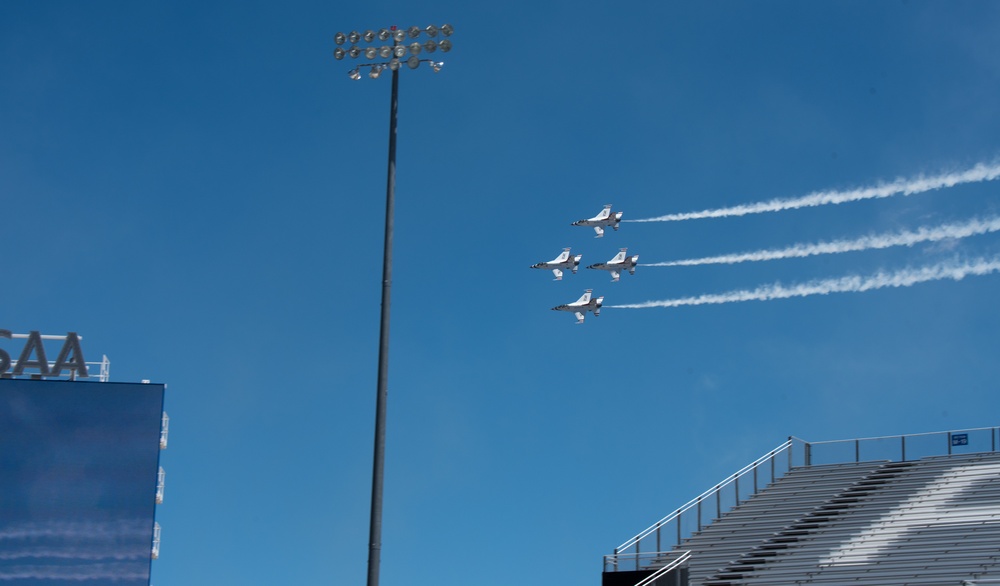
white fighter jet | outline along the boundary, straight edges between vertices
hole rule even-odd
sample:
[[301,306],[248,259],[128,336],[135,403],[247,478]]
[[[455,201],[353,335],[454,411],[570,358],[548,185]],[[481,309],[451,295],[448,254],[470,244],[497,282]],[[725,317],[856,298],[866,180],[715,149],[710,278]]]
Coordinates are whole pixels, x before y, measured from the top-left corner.
[[576,302],[565,304],[552,308],[554,310],[574,312],[578,320],[578,324],[584,323],[585,315],[587,311],[592,311],[595,316],[599,316],[603,300],[603,296],[595,299],[591,298],[592,289],[587,289],[581,298]]
[[570,256],[570,248],[564,248],[561,254],[555,259],[551,261],[537,263],[531,266],[531,268],[546,269],[551,269],[557,281],[562,279],[563,269],[570,269],[574,274],[577,273],[578,268],[582,255]]
[[603,237],[604,233],[604,227],[610,226],[617,231],[623,214],[623,212],[612,212],[612,204],[604,205],[603,210],[596,216],[592,218],[580,220],[571,224],[574,226],[592,226],[596,233],[597,238]]
[[587,269],[597,269],[610,271],[612,278],[612,282],[618,282],[620,275],[623,270],[628,270],[630,274],[634,275],[639,256],[635,255],[628,257],[626,256],[627,248],[621,248],[618,254],[612,259],[605,263],[599,263],[588,266]]

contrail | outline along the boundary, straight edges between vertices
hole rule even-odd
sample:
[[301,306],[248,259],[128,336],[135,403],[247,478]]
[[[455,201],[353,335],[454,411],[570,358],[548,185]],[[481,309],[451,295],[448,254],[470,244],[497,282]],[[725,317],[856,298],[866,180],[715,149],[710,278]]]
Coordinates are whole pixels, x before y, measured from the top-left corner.
[[972,183],[995,180],[1000,177],[1000,163],[985,164],[980,163],[968,170],[927,177],[922,175],[910,179],[899,178],[889,183],[883,183],[873,186],[844,191],[827,191],[815,192],[798,198],[776,199],[724,208],[666,215],[657,217],[622,221],[627,222],[658,222],[681,221],[695,219],[737,216],[835,204],[870,199],[885,198],[900,194],[911,195],[967,183]]
[[962,223],[947,224],[935,227],[921,227],[914,231],[904,231],[892,234],[872,235],[852,240],[843,240],[806,244],[802,243],[779,249],[764,250],[691,259],[644,264],[639,265],[650,267],[681,266],[692,266],[712,264],[731,264],[792,258],[799,258],[827,254],[833,254],[874,249],[882,249],[897,246],[911,246],[918,243],[939,241],[947,239],[956,239],[1000,231],[1000,216],[987,219],[975,219]]
[[893,287],[907,287],[920,283],[947,279],[960,280],[967,276],[980,276],[1000,271],[1000,258],[986,259],[981,258],[963,263],[955,261],[919,268],[909,268],[893,273],[879,272],[870,276],[849,276],[836,279],[817,280],[806,283],[787,286],[777,283],[750,290],[741,290],[718,294],[707,294],[699,296],[646,302],[637,304],[605,305],[605,308],[638,309],[659,307],[663,308],[749,301],[763,301],[846,292],[860,292]]

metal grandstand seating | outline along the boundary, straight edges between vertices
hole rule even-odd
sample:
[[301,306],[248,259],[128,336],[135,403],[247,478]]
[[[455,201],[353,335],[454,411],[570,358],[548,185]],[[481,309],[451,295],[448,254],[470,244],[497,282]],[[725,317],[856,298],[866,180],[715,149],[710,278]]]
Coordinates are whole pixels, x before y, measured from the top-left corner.
[[[991,451],[931,456],[907,461],[885,460],[809,465],[807,445],[805,462],[752,493],[702,527],[690,534],[677,540],[670,551],[641,557],[648,584],[657,584],[652,572],[685,554],[686,571],[675,570],[660,584],[702,586],[770,585],[951,586],[1000,583],[1000,453],[995,451],[997,432],[990,428]],[[638,567],[641,542],[655,533],[658,545],[660,526],[690,509],[690,503],[624,545],[605,561],[606,574],[610,557],[618,565],[622,552],[634,547]],[[698,505],[715,493],[698,497]],[[715,486],[716,494],[726,482]]]

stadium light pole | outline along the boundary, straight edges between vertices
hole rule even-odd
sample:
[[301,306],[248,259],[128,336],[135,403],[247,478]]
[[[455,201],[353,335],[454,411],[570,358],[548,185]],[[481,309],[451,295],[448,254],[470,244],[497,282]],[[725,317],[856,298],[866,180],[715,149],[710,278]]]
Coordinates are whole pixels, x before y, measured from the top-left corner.
[[[379,57],[385,61],[360,64],[349,72],[350,79],[360,80],[362,68],[368,68],[368,76],[375,80],[388,68],[392,73],[392,85],[390,105],[389,141],[383,264],[374,451],[367,582],[367,586],[378,586],[379,578],[384,470],[386,409],[388,372],[390,305],[395,178],[398,93],[398,75],[403,63],[414,70],[422,63],[429,63],[435,73],[441,70],[443,62],[417,57],[423,51],[432,53],[439,49],[443,52],[449,52],[452,46],[449,38],[454,28],[447,23],[439,28],[431,25],[421,29],[415,26],[404,29],[393,26],[375,31],[336,33],[334,40],[337,45],[333,56],[339,61],[348,56],[353,59],[363,55],[369,61]],[[376,40],[383,42],[392,41],[392,45],[359,47],[358,42],[372,43]],[[430,38],[422,44],[416,40],[423,32]],[[404,43],[407,38],[414,40],[408,45]],[[439,33],[443,38],[439,41],[434,39]],[[343,45],[349,42],[350,46],[346,50]]]

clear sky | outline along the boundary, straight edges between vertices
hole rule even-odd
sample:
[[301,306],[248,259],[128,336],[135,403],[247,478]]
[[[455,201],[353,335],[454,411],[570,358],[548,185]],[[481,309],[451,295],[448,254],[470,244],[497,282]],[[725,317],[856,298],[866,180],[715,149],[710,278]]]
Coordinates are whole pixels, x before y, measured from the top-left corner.
[[[113,380],[167,382],[165,405],[171,419],[165,502],[157,509],[164,540],[152,573],[155,586],[363,584],[366,568],[390,80],[348,79],[349,63],[332,59],[334,32],[394,25],[454,24],[453,49],[439,75],[425,67],[401,72],[382,584],[599,584],[602,554],[790,436],[821,440],[997,425],[1000,273],[851,293],[667,308],[629,309],[610,307],[857,276],[896,275],[972,262],[996,263],[1000,250],[997,233],[792,259],[695,266],[644,266],[613,284],[605,272],[583,270],[554,283],[550,273],[527,268],[569,246],[589,264],[610,259],[623,246],[649,264],[919,231],[1000,216],[1000,180],[980,181],[914,194],[736,217],[624,224],[601,239],[570,223],[612,204],[630,219],[645,219],[959,172],[1000,161],[1000,5],[990,1],[700,2],[285,2],[0,2],[0,246],[6,261],[0,296],[0,329],[79,334],[88,361],[110,356]],[[605,310],[582,325],[549,307],[576,300],[587,287],[605,298]]]

